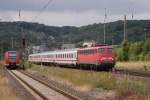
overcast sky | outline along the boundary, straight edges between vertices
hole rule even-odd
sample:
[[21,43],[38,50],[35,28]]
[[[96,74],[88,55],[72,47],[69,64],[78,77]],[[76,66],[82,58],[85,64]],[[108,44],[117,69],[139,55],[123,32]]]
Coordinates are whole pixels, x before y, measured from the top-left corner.
[[0,19],[3,21],[19,21],[18,13],[20,9],[21,11],[21,15],[20,20],[24,21],[33,22],[37,22],[42,23],[47,25],[62,26],[81,26],[90,24],[95,23],[99,23],[99,22],[103,23],[104,19],[105,12],[105,8],[106,8],[107,18],[107,22],[119,20],[123,19],[124,14],[126,14],[128,19],[132,19],[132,12],[134,15],[133,19],[150,19],[150,0],[0,0]]

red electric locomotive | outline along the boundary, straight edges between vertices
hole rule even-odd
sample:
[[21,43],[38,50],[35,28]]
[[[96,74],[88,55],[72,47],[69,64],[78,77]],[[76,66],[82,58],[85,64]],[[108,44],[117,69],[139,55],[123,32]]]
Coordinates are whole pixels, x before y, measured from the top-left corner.
[[113,52],[113,48],[110,46],[96,46],[98,47],[93,47],[83,48],[79,49],[77,54],[78,62],[77,61],[78,65],[83,65],[84,67],[84,65],[92,67],[92,68],[95,67],[99,69],[99,68],[110,69],[114,67],[115,63],[115,53]]
[[6,51],[5,54],[5,66],[8,68],[14,69],[18,67],[20,63],[19,58],[19,53],[16,51]]

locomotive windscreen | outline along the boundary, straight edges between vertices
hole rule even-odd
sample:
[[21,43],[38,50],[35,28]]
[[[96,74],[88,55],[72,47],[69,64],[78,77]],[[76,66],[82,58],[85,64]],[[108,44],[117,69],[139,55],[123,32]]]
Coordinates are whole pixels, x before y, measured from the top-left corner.
[[16,61],[16,51],[8,51],[8,55],[9,61],[14,62]]

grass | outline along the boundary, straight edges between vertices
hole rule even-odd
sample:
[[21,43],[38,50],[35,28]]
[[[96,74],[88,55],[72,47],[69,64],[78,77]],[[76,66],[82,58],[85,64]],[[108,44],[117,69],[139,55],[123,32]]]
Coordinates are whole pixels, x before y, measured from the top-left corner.
[[130,62],[117,62],[116,64],[116,68],[123,69],[136,70],[150,70],[150,61],[145,62],[147,61],[143,62],[145,61],[132,61]]
[[132,94],[140,94],[141,97],[141,94],[143,99],[148,98],[150,95],[150,84],[147,82],[140,80],[134,80],[127,77],[123,77],[122,75],[119,75],[119,79],[118,76],[116,79],[116,74],[109,73],[105,72],[99,72],[87,71],[72,69],[63,68],[55,67],[46,67],[42,66],[42,67],[38,65],[32,65],[32,67],[30,67],[30,70],[35,71],[37,71],[41,73],[45,74],[50,78],[57,80],[55,81],[60,81],[64,83],[73,85],[73,87],[78,87],[79,90],[89,91],[95,88],[102,88],[106,90],[112,90],[116,91],[117,94],[123,96],[127,96],[125,95],[129,93]]
[[[89,89],[98,87],[102,86],[106,89],[114,88],[113,87],[114,82],[112,82],[113,81],[113,77],[111,77],[108,73],[102,72],[103,73],[97,72],[85,71],[80,70],[70,69],[55,67],[41,67],[37,65],[33,65],[31,68],[32,70],[37,71],[41,73],[43,73],[50,77],[50,78],[57,79],[70,84],[73,85],[80,87],[81,86],[88,86]],[[111,81],[111,84],[110,83]],[[103,85],[104,84],[106,85]]]
[[18,99],[17,94],[12,88],[9,84],[9,82],[6,76],[4,75],[2,70],[3,70],[1,66],[0,68],[0,100],[19,100],[19,97]]

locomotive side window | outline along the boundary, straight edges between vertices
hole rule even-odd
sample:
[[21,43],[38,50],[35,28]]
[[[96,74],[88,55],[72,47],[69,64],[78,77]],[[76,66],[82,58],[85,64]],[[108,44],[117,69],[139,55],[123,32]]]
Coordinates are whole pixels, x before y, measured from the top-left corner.
[[108,48],[108,52],[113,52],[113,49],[112,48]]
[[104,48],[100,48],[98,51],[100,53],[102,53],[106,50]]
[[90,54],[97,53],[96,49],[90,49],[88,50],[81,50],[77,52],[80,54]]

